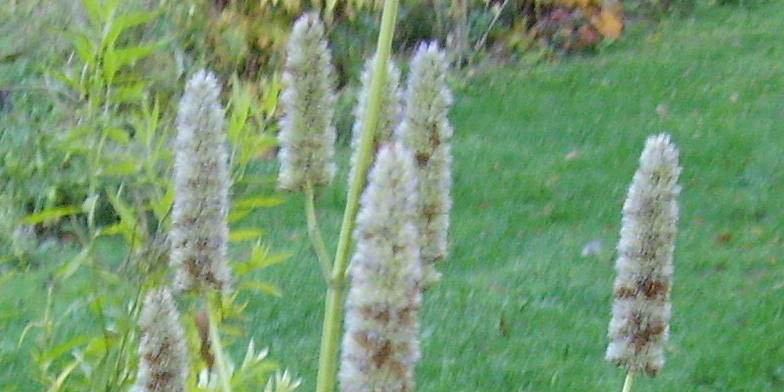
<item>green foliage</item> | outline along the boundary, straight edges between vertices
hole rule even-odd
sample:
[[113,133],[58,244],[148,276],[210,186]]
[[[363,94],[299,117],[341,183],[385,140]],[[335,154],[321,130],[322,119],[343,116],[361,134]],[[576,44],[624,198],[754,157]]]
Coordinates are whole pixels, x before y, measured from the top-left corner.
[[[166,16],[161,9],[149,10],[115,0],[85,0],[80,4],[86,17],[84,24],[73,23],[65,35],[73,55],[62,71],[48,70],[55,121],[20,118],[18,123],[35,128],[38,123],[53,127],[53,131],[19,135],[19,141],[4,147],[2,177],[10,186],[4,188],[0,208],[4,219],[0,239],[3,252],[1,272],[29,265],[29,254],[35,250],[35,233],[53,232],[62,246],[67,238],[76,246],[71,255],[39,267],[38,276],[48,283],[47,301],[30,314],[17,343],[21,353],[30,353],[29,377],[46,390],[126,390],[136,377],[139,338],[136,321],[144,291],[165,281],[168,258],[168,222],[174,194],[170,179],[173,112],[169,97],[178,94],[148,79],[145,62],[159,63],[170,40],[165,36],[139,42],[161,17]],[[232,208],[232,223],[239,225],[257,209],[278,205],[281,200],[268,196],[269,181],[246,175],[246,171],[267,154],[274,144],[272,118],[276,110],[279,82],[273,77],[257,85],[234,78],[229,102],[227,128],[232,149],[232,173],[237,201]],[[279,287],[254,277],[258,270],[283,262],[285,255],[272,252],[260,242],[261,230],[248,226],[232,227],[232,240],[237,241],[237,272],[239,295],[282,295]],[[246,358],[232,375],[238,391],[249,390],[250,382],[263,387],[278,366],[259,355],[251,347]],[[240,337],[246,334],[241,326],[245,305],[236,295],[223,304],[224,320],[222,331]],[[44,182],[44,197],[30,193],[29,176]],[[31,147],[36,158],[32,165],[20,166]],[[193,361],[194,376],[203,370],[204,362]],[[198,379],[192,379],[192,390],[210,390],[198,387]],[[4,140],[18,136],[4,129]],[[74,319],[81,320],[79,329],[69,325]],[[27,146],[16,152],[15,145]],[[190,357],[200,356],[197,348]],[[197,310],[191,306],[190,319]]]
[[[221,75],[236,73],[243,79],[254,79],[279,70],[283,63],[285,45],[294,20],[301,14],[310,9],[319,9],[324,19],[335,26],[351,25],[356,21],[367,19],[370,11],[377,9],[382,2],[377,0],[242,0],[227,2],[218,2],[211,0],[189,0],[181,2],[171,2],[165,6],[179,33],[177,40],[195,62],[208,64]],[[336,62],[343,63],[342,58],[335,58]]]
[[[771,3],[759,11],[720,7],[700,10],[693,24],[674,17],[655,28],[637,24],[622,41],[596,56],[579,56],[560,63],[528,67],[517,64],[483,70],[456,94],[456,107],[449,113],[455,127],[454,211],[449,262],[442,264],[443,281],[424,296],[422,358],[417,370],[417,389],[423,391],[620,391],[624,375],[603,359],[612,292],[613,250],[620,227],[620,210],[646,135],[667,129],[682,148],[683,168],[682,230],[676,244],[672,340],[665,369],[655,380],[637,379],[634,391],[779,391],[784,384],[781,367],[784,362],[781,291],[784,273],[781,261],[783,212],[777,197],[784,191],[784,160],[780,160],[784,45],[776,39],[784,27],[784,3]],[[305,375],[302,390],[314,389],[319,325],[301,320],[321,313],[322,280],[302,220],[301,201],[297,198],[259,217],[272,242],[285,244],[293,259],[273,271],[285,293],[298,290],[283,303],[251,299],[248,314],[262,322],[255,336],[269,340],[283,364]],[[336,189],[321,194],[319,216],[326,239],[334,238],[342,215],[344,173],[339,174]],[[596,256],[580,257],[581,248],[597,238],[605,245]],[[262,166],[265,172],[275,171],[275,164]]]

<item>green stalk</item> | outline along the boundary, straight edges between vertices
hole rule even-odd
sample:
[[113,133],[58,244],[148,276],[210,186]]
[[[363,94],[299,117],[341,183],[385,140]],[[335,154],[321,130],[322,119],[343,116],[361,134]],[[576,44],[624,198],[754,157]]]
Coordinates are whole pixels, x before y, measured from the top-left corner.
[[625,381],[622,392],[631,392],[632,386],[634,379],[634,373],[631,371],[629,371],[626,376]]
[[220,338],[218,327],[218,319],[217,310],[214,303],[220,301],[220,293],[207,293],[206,297],[206,301],[209,325],[210,344],[215,358],[215,364],[217,368],[222,392],[231,392],[230,378]]
[[308,233],[313,247],[321,267],[325,282],[329,283],[330,279],[330,271],[331,269],[330,260],[326,246],[323,240],[316,216],[314,204],[314,190],[309,180],[305,188],[305,208],[306,212]]
[[340,335],[346,287],[345,281],[351,243],[351,237],[359,205],[359,198],[364,188],[368,169],[372,156],[376,130],[381,106],[382,89],[386,82],[386,72],[389,60],[398,8],[398,0],[385,0],[380,31],[378,39],[376,60],[373,67],[368,104],[362,123],[362,128],[357,165],[349,187],[347,203],[345,209],[330,281],[328,286],[322,335],[316,392],[333,392],[335,385],[337,366],[337,351]]

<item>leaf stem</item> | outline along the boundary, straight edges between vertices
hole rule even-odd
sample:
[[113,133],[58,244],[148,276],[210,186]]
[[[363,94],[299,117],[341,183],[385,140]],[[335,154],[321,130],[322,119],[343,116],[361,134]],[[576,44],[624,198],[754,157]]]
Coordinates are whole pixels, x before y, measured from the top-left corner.
[[622,392],[631,392],[632,386],[634,379],[634,372],[632,371],[628,371],[625,380]]
[[350,185],[330,281],[328,286],[322,335],[316,392],[333,392],[335,385],[337,366],[337,352],[340,334],[346,286],[345,282],[351,244],[351,236],[359,205],[359,198],[364,188],[368,169],[371,161],[377,125],[380,112],[382,91],[386,81],[386,72],[389,60],[399,0],[385,0],[369,94],[368,106],[362,121],[362,129],[357,164]]
[[215,364],[217,368],[222,392],[231,392],[230,378],[223,350],[218,327],[218,319],[216,303],[220,302],[220,294],[216,292],[214,293],[208,292],[205,299],[207,307],[209,326],[210,343],[215,359]]
[[330,280],[331,261],[319,227],[315,211],[314,202],[314,188],[308,180],[305,187],[305,208],[306,212],[308,233],[314,250],[317,255],[319,263],[321,267],[323,276],[327,284]]

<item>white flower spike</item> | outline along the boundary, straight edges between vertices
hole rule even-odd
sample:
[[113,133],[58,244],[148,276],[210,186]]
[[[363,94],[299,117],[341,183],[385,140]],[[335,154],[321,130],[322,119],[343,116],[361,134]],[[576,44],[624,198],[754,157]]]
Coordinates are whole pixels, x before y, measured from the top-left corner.
[[421,235],[421,253],[424,266],[424,285],[427,286],[437,280],[439,275],[435,268],[434,263],[446,257],[448,249],[447,238],[451,205],[450,189],[451,185],[451,141],[453,130],[447,117],[452,98],[446,83],[448,68],[446,54],[434,43],[420,45],[412,61],[410,74],[405,99],[406,106],[402,122],[397,132],[404,145],[414,152],[419,183],[420,204],[418,218]]
[[214,76],[206,71],[199,71],[188,81],[180,105],[177,121],[178,132],[175,142],[174,184],[175,194],[172,215],[170,264],[176,270],[175,287],[185,291],[196,286],[206,286],[225,291],[230,288],[231,278],[226,259],[228,232],[227,216],[229,207],[229,191],[230,183],[225,133],[223,128],[224,112],[218,100],[220,88]]
[[396,392],[413,391],[415,362],[420,358],[417,315],[421,305],[421,269],[417,228],[415,222],[417,196],[413,157],[399,143],[382,146],[369,176],[369,183],[362,197],[355,235],[357,246],[351,265],[351,286],[347,301],[346,330],[343,342],[342,358],[339,376],[342,392]]
[[294,191],[302,191],[309,182],[311,186],[326,185],[333,179],[336,169],[334,158],[334,146],[336,134],[333,122],[335,98],[334,87],[334,73],[322,23],[316,14],[305,14],[296,21],[288,43],[286,64],[283,75],[284,90],[281,96],[281,103],[284,114],[280,122],[279,142],[280,146],[280,169],[278,181],[280,189]]
[[[374,143],[373,156],[375,156],[379,146],[392,141],[395,130],[399,123],[402,109],[401,104],[402,95],[399,87],[400,81],[400,72],[392,60],[390,60],[387,69],[386,82],[382,92],[381,105]],[[348,181],[353,179],[358,158],[363,121],[369,100],[370,87],[375,56],[365,62],[361,80],[362,86],[354,113],[354,121],[351,144],[352,151]]]
[[661,134],[648,138],[640,159],[640,166],[635,175],[623,207],[623,219],[616,265],[617,274],[614,285],[614,300],[608,334],[610,339],[605,358],[633,373],[643,372],[650,376],[657,374],[664,365],[664,345],[668,339],[671,310],[670,296],[672,281],[674,243],[679,212],[677,201],[680,189],[677,183],[681,170],[678,161],[678,151],[670,141],[669,135]]
[[165,287],[149,292],[145,299],[139,321],[141,329],[140,360],[136,384],[133,390],[141,392],[184,392],[188,369],[187,349],[183,330],[179,320],[179,314],[170,292]]

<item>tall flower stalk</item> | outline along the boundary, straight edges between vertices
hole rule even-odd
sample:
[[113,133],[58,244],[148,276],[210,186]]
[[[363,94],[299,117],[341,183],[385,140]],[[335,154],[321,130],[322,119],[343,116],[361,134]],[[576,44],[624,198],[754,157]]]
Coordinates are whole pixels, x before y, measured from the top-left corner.
[[421,304],[420,283],[422,274],[419,256],[418,230],[416,224],[417,195],[413,156],[399,144],[388,144],[381,147],[370,175],[368,185],[362,197],[355,235],[356,251],[351,264],[351,286],[347,301],[346,331],[344,335],[340,376],[341,392],[364,392],[368,391],[391,392],[414,391],[414,367],[419,355],[417,315]]
[[392,40],[398,8],[398,0],[385,0],[373,71],[367,108],[363,117],[357,162],[349,187],[348,195],[334,261],[328,287],[320,353],[316,392],[330,392],[334,390],[337,365],[337,351],[340,333],[346,286],[345,280],[352,234],[358,207],[360,195],[364,187],[368,168],[371,161],[376,129],[381,110],[383,91],[387,77],[386,72],[389,60]]
[[678,161],[678,151],[670,141],[669,135],[659,134],[648,138],[640,159],[640,165],[635,175],[624,204],[614,288],[614,298],[608,336],[610,340],[606,355],[607,360],[625,368],[627,375],[623,391],[629,392],[636,374],[656,375],[664,366],[664,345],[668,339],[671,310],[670,296],[672,281],[674,244],[678,214],[677,197],[681,188],[677,183],[681,170]]
[[280,123],[281,130],[279,136],[281,166],[278,180],[280,188],[293,191],[304,191],[308,186],[327,185],[334,176],[336,168],[334,160],[334,146],[336,135],[333,123],[335,95],[334,90],[334,72],[331,62],[331,56],[326,43],[324,27],[316,14],[305,14],[295,22],[287,47],[287,57],[283,77],[284,90],[281,96],[281,103],[284,115]]
[[187,350],[183,328],[180,324],[178,312],[171,294],[167,288],[161,288],[150,291],[145,298],[139,321],[141,329],[140,360],[135,390],[141,392],[184,392],[186,388],[186,382],[188,370]]
[[283,76],[284,89],[280,99],[284,114],[280,122],[281,131],[279,137],[281,165],[278,180],[280,189],[305,192],[305,209],[309,236],[317,256],[325,280],[329,279],[331,266],[330,257],[319,228],[314,205],[315,188],[330,183],[335,174],[334,149],[336,134],[333,122],[335,97],[334,88],[334,72],[323,25],[316,14],[305,14],[296,21],[288,43],[286,64]]
[[170,263],[176,273],[175,287],[182,290],[208,288],[225,291],[231,288],[231,278],[226,259],[228,232],[227,216],[229,207],[229,192],[228,157],[225,144],[224,121],[224,111],[218,100],[220,88],[214,76],[206,71],[201,71],[190,77],[180,104],[177,122],[178,133],[175,142],[174,186],[175,192],[172,214],[171,247]]
[[423,285],[427,286],[437,280],[439,276],[434,264],[445,257],[447,253],[447,237],[451,204],[450,190],[451,182],[451,139],[453,131],[447,117],[452,98],[446,82],[448,63],[445,53],[439,49],[436,42],[420,45],[411,63],[411,71],[405,97],[406,106],[402,122],[398,130],[398,136],[415,155],[417,173],[419,180],[420,203],[418,209],[418,222],[421,235],[421,252],[424,265]]
[[195,289],[203,295],[209,318],[210,346],[213,352],[223,392],[231,392],[229,376],[220,341],[216,304],[220,303],[219,296],[231,290],[231,275],[227,265],[229,190],[230,185],[226,139],[224,128],[224,111],[219,102],[220,87],[215,77],[206,71],[199,71],[188,81],[180,104],[177,122],[178,131],[175,148],[174,184],[175,190],[172,217],[170,265],[175,269],[175,286],[183,290]]

